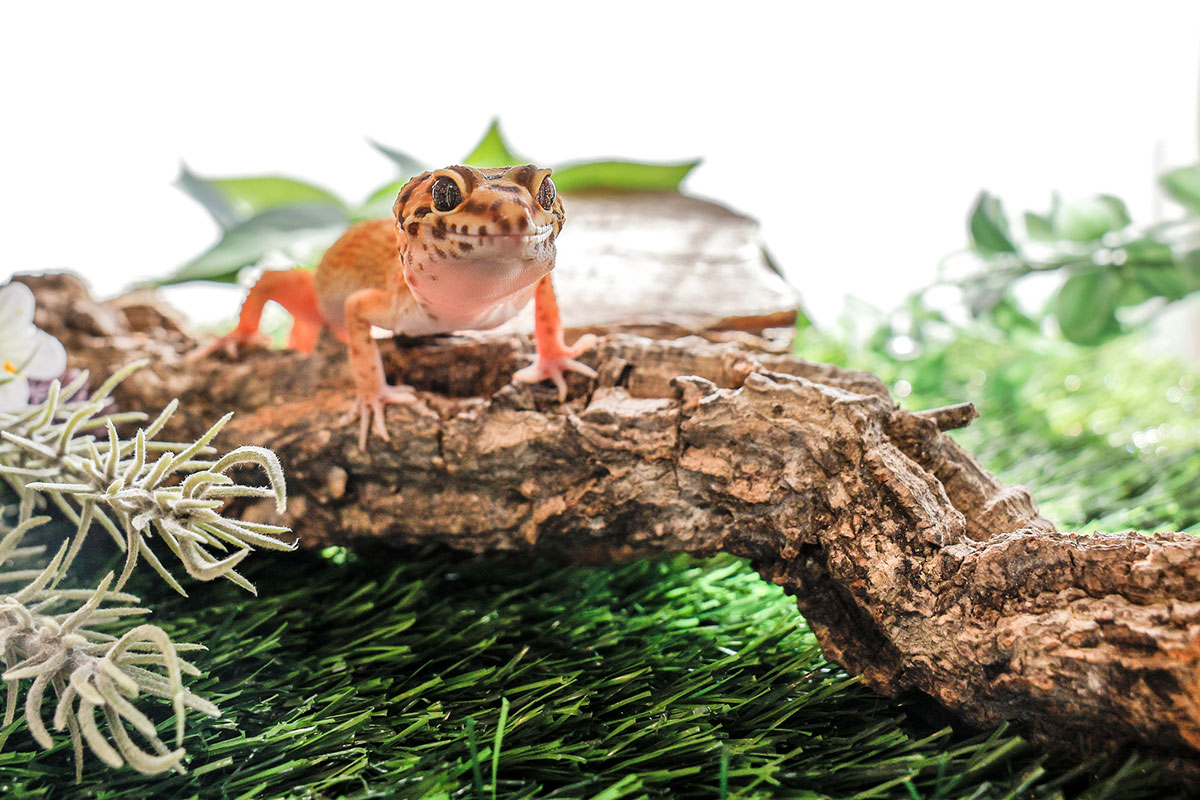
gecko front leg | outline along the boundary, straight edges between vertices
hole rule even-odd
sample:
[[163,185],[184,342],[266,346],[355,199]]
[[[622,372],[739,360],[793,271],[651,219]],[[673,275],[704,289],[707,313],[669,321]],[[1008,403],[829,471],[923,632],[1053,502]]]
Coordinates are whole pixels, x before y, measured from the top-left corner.
[[567,389],[564,377],[564,372],[576,372],[595,379],[598,375],[592,368],[576,360],[577,356],[594,346],[597,337],[587,333],[569,347],[565,343],[563,330],[551,276],[547,273],[537,284],[535,298],[535,334],[536,358],[533,364],[518,371],[513,376],[516,381],[534,383],[549,379],[557,386],[560,403],[566,400]]
[[345,302],[347,340],[351,369],[356,388],[355,406],[342,422],[348,422],[357,417],[359,421],[359,447],[365,451],[369,432],[373,430],[381,439],[390,440],[385,424],[384,409],[387,403],[411,403],[423,405],[412,389],[406,386],[392,386],[386,382],[380,351],[371,333],[372,319],[381,319],[391,314],[393,302],[389,292],[378,289],[362,289],[350,295]]

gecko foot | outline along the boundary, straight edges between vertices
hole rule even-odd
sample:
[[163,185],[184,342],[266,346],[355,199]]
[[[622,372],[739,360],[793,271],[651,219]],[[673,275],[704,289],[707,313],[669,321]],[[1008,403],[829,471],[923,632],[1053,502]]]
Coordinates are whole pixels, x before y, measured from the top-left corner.
[[550,379],[558,389],[559,402],[565,402],[567,395],[567,388],[564,376],[564,372],[576,372],[591,378],[597,378],[596,370],[576,360],[575,357],[593,347],[598,338],[590,334],[584,334],[571,348],[564,348],[558,352],[538,353],[534,363],[517,371],[513,377],[516,382],[536,383]]
[[236,358],[244,350],[251,347],[270,347],[271,341],[268,336],[256,330],[248,333],[235,329],[229,333],[215,339],[207,344],[198,346],[185,355],[185,361],[190,362],[198,361],[218,351],[223,351],[231,358]]
[[386,429],[384,413],[385,406],[392,403],[409,404],[425,407],[424,402],[408,386],[392,386],[384,383],[377,394],[370,398],[358,397],[352,409],[338,421],[339,425],[349,424],[358,418],[359,424],[359,437],[358,442],[360,450],[366,452],[369,433],[373,432],[385,441],[391,441]]

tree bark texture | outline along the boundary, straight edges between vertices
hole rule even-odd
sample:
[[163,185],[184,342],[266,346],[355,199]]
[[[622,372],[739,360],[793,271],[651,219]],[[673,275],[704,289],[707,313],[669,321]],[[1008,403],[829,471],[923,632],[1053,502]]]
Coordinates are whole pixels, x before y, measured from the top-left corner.
[[512,385],[510,375],[533,355],[526,337],[476,335],[382,343],[389,378],[417,387],[425,404],[388,407],[389,443],[373,438],[364,454],[356,446],[356,425],[338,426],[352,395],[342,346],[328,340],[312,355],[268,350],[186,364],[180,355],[195,344],[158,306],[132,298],[100,306],[68,278],[29,279],[39,297],[39,322],[66,343],[73,364],[103,376],[136,357],[152,363],[127,381],[116,399],[123,406],[155,410],[175,396],[183,402],[176,435],[193,437],[228,409],[239,412],[217,443],[273,447],[285,465],[291,499],[285,519],[307,547],[375,540],[399,543],[441,542],[464,551],[532,550],[592,563],[665,552],[734,553],[793,595],[828,656],[883,694],[930,701],[975,727],[1020,719],[1046,740],[1097,750],[1131,742],[1194,778],[1200,749],[1200,541],[1179,533],[1077,535],[1058,531],[1042,517],[1026,489],[1003,485],[943,432],[973,418],[969,405],[916,413],[896,407],[883,384],[870,374],[793,358],[763,339],[739,334],[661,340],[611,333],[582,359],[600,373],[595,382],[573,375],[569,401],[560,405],[551,386]]

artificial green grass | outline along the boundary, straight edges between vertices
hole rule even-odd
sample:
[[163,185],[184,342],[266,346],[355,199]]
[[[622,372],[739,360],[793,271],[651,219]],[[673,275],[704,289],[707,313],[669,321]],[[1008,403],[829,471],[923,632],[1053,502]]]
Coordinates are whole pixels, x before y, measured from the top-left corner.
[[[516,558],[463,561],[445,553],[351,559],[340,566],[306,553],[252,570],[264,599],[246,604],[233,586],[203,587],[189,600],[162,598],[155,615],[174,635],[206,640],[213,650],[203,659],[211,674],[193,686],[226,710],[225,720],[193,722],[188,744],[193,756],[190,775],[147,778],[90,764],[83,787],[71,787],[69,754],[63,749],[29,758],[33,742],[15,733],[0,765],[15,796],[126,798],[153,797],[490,797],[494,774],[499,797],[718,797],[723,768],[731,796],[940,797],[1006,797],[1025,785],[1052,797],[1062,782],[1082,779],[1002,731],[967,738],[905,719],[904,708],[876,696],[824,661],[790,601],[738,562],[725,558],[698,564],[682,558],[597,569],[560,568]],[[1107,774],[1086,797],[1155,796],[1153,776],[1138,762],[1091,765]],[[495,730],[505,700],[509,717],[496,759]]]
[[[222,707],[221,720],[189,719],[189,774],[148,778],[88,761],[82,785],[74,786],[68,747],[41,753],[18,722],[0,756],[0,797],[105,798],[410,797],[414,798],[641,797],[1159,798],[1185,796],[1163,784],[1154,764],[1126,754],[1078,762],[1026,745],[1013,727],[984,732],[955,731],[923,720],[904,704],[878,697],[824,659],[790,599],[734,559],[644,561],[601,568],[561,567],[514,555],[472,560],[441,551],[255,555],[246,562],[261,595],[254,600],[230,585],[189,585],[190,599],[177,598],[147,574],[136,585],[172,636],[211,647],[194,659],[208,674],[189,685]],[[1194,378],[1166,359],[1148,359],[1131,339],[1086,352],[1037,338],[1007,339],[965,332],[944,350],[902,362],[865,352],[841,354],[851,362],[913,385],[910,408],[972,398],[985,416],[959,437],[1007,480],[1033,483],[1044,510],[1064,528],[1196,528],[1200,508]],[[839,354],[812,336],[803,344],[810,358]]]

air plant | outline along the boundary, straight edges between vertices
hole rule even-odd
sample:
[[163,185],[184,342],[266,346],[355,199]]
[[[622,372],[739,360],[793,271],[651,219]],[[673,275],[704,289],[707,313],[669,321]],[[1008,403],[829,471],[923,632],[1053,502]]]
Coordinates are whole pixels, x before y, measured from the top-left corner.
[[[3,724],[7,727],[15,720],[22,682],[33,679],[24,694],[23,717],[36,743],[48,749],[54,745],[42,712],[48,689],[58,696],[51,722],[57,731],[67,730],[74,749],[77,781],[82,775],[84,744],[105,763],[116,768],[126,764],[145,775],[173,769],[182,771],[185,710],[190,708],[215,717],[221,714],[216,706],[182,687],[182,674],[198,675],[200,670],[178,656],[180,651],[203,649],[196,645],[176,644],[157,625],[141,624],[118,636],[97,629],[117,624],[126,617],[148,613],[133,595],[109,590],[115,575],[108,573],[94,590],[56,588],[69,544],[64,541],[54,557],[41,569],[12,569],[0,572],[0,585],[29,579],[21,589],[0,597],[0,659],[4,661],[7,696]],[[0,541],[0,567],[13,566],[44,553],[44,547],[19,547],[25,533],[50,517],[34,517],[8,531]],[[158,735],[156,725],[132,702],[146,694],[171,701],[175,716],[175,749],[168,748]],[[150,751],[136,743],[125,726],[129,725],[149,743]],[[108,732],[106,737],[97,724],[96,711],[102,712]]]
[[[50,719],[53,729],[67,732],[74,748],[77,780],[82,773],[84,747],[113,768],[126,765],[146,774],[183,770],[185,712],[189,709],[218,717],[218,707],[185,689],[181,676],[200,672],[178,654],[203,647],[174,643],[160,627],[143,623],[121,633],[109,631],[127,618],[149,613],[134,595],[121,591],[142,558],[177,592],[187,593],[149,545],[159,539],[195,580],[225,578],[250,591],[255,587],[234,569],[255,548],[290,550],[295,544],[281,539],[287,528],[237,520],[223,513],[231,498],[270,498],[281,512],[287,497],[279,460],[266,448],[241,447],[219,456],[209,444],[229,419],[226,415],[194,442],[172,442],[161,435],[178,404],[174,402],[130,436],[119,432],[149,418],[140,412],[112,412],[110,394],[139,364],[132,364],[115,374],[83,400],[88,374],[81,373],[64,386],[55,379],[42,403],[0,410],[0,479],[17,494],[17,504],[0,508],[0,655],[7,692],[4,725],[15,721],[19,705],[33,739],[46,749],[54,743],[42,709],[51,691],[57,699]],[[94,589],[70,589],[59,586],[93,527],[101,527],[126,554],[122,571],[105,575]],[[46,547],[21,544],[27,535],[50,517],[33,515],[41,509],[55,509],[73,524],[75,533],[60,543],[49,562],[36,566]],[[153,721],[137,706],[147,695],[168,700],[174,711],[174,749],[163,742]],[[245,465],[263,470],[266,486],[246,484],[230,473]],[[4,587],[25,582],[13,592]],[[3,520],[15,515],[15,526]]]
[[[222,515],[220,509],[233,497],[271,497],[281,512],[287,500],[282,468],[272,451],[252,446],[240,447],[219,458],[207,458],[214,450],[208,445],[232,415],[225,415],[194,443],[164,441],[158,436],[179,405],[174,400],[148,425],[129,438],[118,434],[118,426],[147,419],[141,412],[105,413],[112,390],[143,363],[133,363],[114,375],[86,400],[68,401],[88,379],[85,372],[65,387],[53,382],[45,402],[14,412],[0,412],[0,475],[20,497],[20,522],[29,519],[37,502],[51,502],[77,527],[63,567],[69,567],[91,528],[99,524],[126,553],[126,562],[114,588],[122,589],[140,558],[144,558],[174,590],[187,595],[147,542],[156,533],[192,576],[203,581],[223,577],[253,592],[253,586],[233,568],[255,547],[288,551],[295,545],[276,538],[289,530],[282,527],[236,520]],[[268,486],[241,485],[227,473],[243,463],[259,467],[265,472]]]

